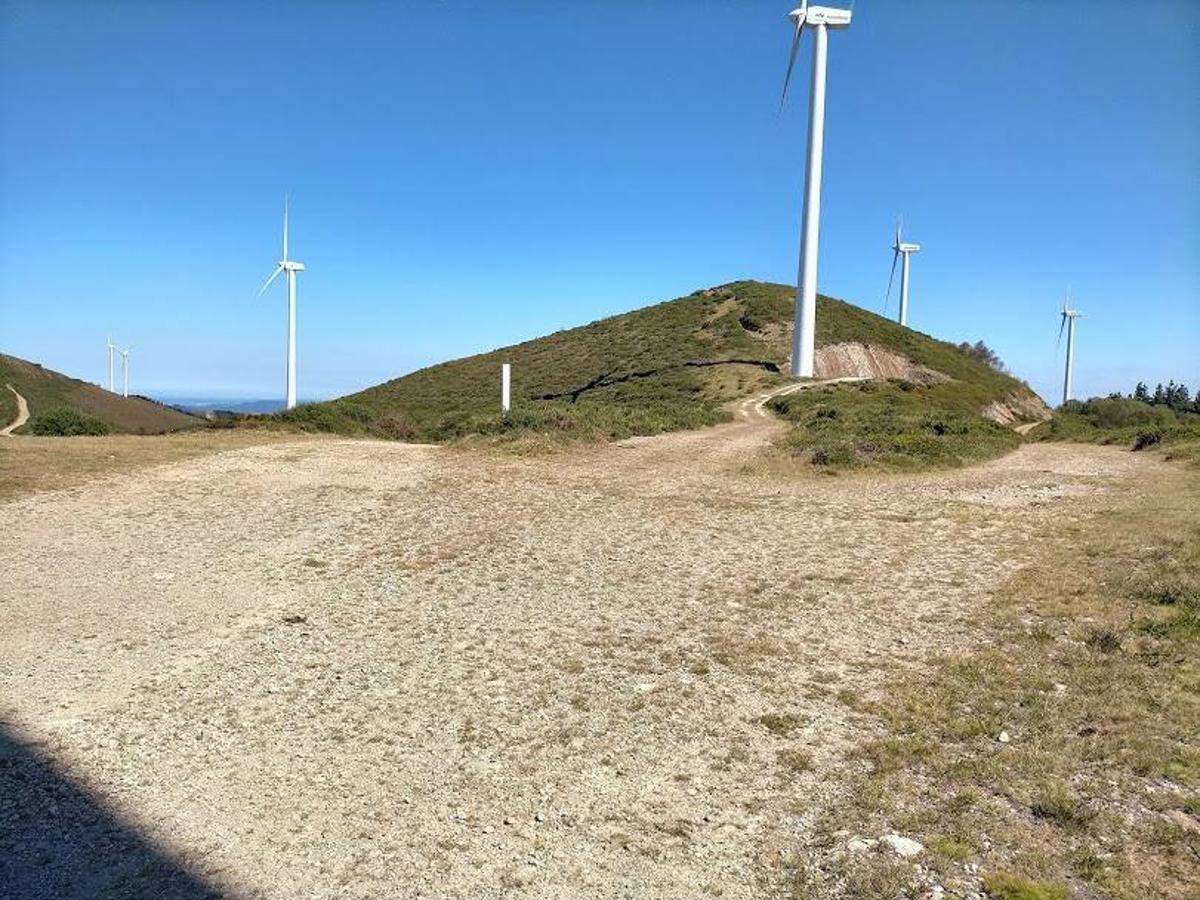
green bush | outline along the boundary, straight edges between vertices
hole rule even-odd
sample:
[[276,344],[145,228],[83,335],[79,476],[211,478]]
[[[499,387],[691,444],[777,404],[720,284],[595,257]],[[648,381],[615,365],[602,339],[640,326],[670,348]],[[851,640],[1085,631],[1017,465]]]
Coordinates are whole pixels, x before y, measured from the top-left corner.
[[103,419],[66,407],[57,407],[32,416],[27,427],[32,434],[46,436],[94,436],[107,435],[110,431],[110,427]]
[[842,384],[792,393],[771,400],[770,407],[794,425],[780,443],[785,452],[807,459],[813,464],[825,468],[849,468],[867,466],[894,468],[917,468],[959,465],[993,457],[1016,447],[1021,439],[1011,430],[982,418],[974,412],[974,398],[953,383],[924,386],[898,380],[885,383]]
[[1200,455],[1200,414],[1172,409],[1168,405],[1150,403],[1124,397],[1106,397],[1064,403],[1046,425],[1038,429],[1032,437],[1045,441],[1071,441],[1125,446],[1137,450],[1170,445],[1172,453],[1186,460]]
[[1138,431],[1134,441],[1133,450],[1137,451],[1158,444],[1162,441],[1164,434],[1162,429],[1158,428],[1151,428]]

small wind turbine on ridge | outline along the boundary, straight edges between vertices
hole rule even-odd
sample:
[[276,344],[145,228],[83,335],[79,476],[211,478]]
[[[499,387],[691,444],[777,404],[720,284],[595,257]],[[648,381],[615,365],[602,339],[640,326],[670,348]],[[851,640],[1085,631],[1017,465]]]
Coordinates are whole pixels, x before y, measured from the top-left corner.
[[811,6],[806,1],[788,15],[796,24],[780,102],[781,110],[785,102],[804,27],[809,26],[815,37],[810,92],[808,141],[802,221],[799,273],[796,298],[791,373],[797,377],[812,377],[814,373],[816,301],[826,81],[827,29],[849,28],[853,9],[841,9],[823,6]]
[[123,349],[116,348],[122,358],[123,376],[123,396],[127,398],[129,395],[129,375],[128,358],[132,347],[127,347]]
[[902,219],[898,218],[897,223],[895,241],[892,248],[894,253],[887,293],[885,299],[884,314],[886,315],[890,293],[894,279],[897,261],[902,258],[901,275],[901,288],[899,312],[897,321],[903,326],[907,326],[909,299],[909,281],[910,257],[912,253],[919,252],[921,245],[913,243],[906,243],[902,241]]
[[1073,364],[1075,325],[1076,320],[1083,317],[1083,313],[1070,307],[1071,298],[1069,292],[1063,303],[1058,341],[1061,345],[1064,328],[1067,335],[1066,355],[1063,394],[1063,404],[1071,400],[1072,388]]
[[110,393],[115,392],[114,387],[114,352],[116,345],[111,341],[111,337],[106,337],[106,344],[108,363],[108,389]]
[[280,273],[286,273],[288,298],[287,355],[286,390],[285,409],[291,409],[296,406],[296,330],[297,308],[297,273],[305,270],[304,263],[288,260],[288,200],[285,195],[283,230],[282,257],[276,268],[259,291],[260,297]]

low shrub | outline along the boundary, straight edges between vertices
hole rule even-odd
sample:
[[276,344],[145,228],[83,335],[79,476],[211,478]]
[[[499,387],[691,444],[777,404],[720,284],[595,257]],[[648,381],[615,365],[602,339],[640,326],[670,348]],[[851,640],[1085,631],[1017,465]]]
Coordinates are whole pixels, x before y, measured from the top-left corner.
[[1038,428],[1033,438],[1044,441],[1071,441],[1125,446],[1137,450],[1161,447],[1169,448],[1168,457],[1200,463],[1200,414],[1172,409],[1166,405],[1149,403],[1123,397],[1106,397],[1064,403],[1046,425]]
[[46,436],[100,436],[110,433],[110,426],[102,419],[72,408],[57,407],[30,417],[28,428],[32,434]]
[[1013,431],[978,416],[975,396],[954,384],[923,385],[897,380],[834,385],[780,396],[771,401],[770,408],[794,425],[779,443],[784,452],[807,459],[814,465],[828,469],[862,467],[915,468],[964,464],[993,457],[1016,447],[1021,440]]
[[1132,449],[1136,451],[1161,443],[1164,434],[1161,428],[1151,428],[1138,431],[1135,437],[1134,444]]

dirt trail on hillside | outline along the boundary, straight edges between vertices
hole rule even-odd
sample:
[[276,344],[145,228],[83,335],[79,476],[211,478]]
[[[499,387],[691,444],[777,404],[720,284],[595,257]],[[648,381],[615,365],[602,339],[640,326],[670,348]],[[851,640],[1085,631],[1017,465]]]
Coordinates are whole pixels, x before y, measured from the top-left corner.
[[[335,441],[254,447],[5,502],[0,543],[0,709],[6,726],[99,796],[127,823],[217,890],[246,897],[765,897],[779,894],[783,859],[805,844],[811,822],[837,794],[837,774],[865,727],[843,700],[885,690],[889,668],[970,639],[968,611],[1031,555],[1030,537],[1049,517],[1070,521],[1101,503],[1114,484],[1159,465],[1149,458],[1100,447],[1034,445],[970,470],[911,477],[785,478],[743,474],[744,466],[781,427],[754,401],[727,425],[535,461],[381,442]],[[32,828],[39,840],[6,847],[4,834],[46,815],[12,764],[0,768],[0,792],[16,799],[0,810],[0,873],[70,897],[55,879],[67,863],[44,850],[64,821]],[[154,867],[133,871],[112,853],[89,870],[89,893],[153,894],[162,885]]]
[[13,421],[1,430],[0,428],[0,436],[8,436],[27,422],[29,418],[29,411],[25,398],[20,394],[10,385],[6,383],[5,387],[12,392],[16,399],[18,408],[17,414]]

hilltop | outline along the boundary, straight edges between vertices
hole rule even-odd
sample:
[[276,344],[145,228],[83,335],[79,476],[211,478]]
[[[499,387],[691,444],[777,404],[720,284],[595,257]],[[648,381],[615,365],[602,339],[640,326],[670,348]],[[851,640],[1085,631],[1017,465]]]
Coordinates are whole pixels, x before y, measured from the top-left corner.
[[[794,287],[741,280],[486,353],[432,366],[334,401],[301,407],[277,418],[313,429],[372,434],[409,440],[440,441],[467,435],[534,431],[574,437],[612,439],[708,425],[728,420],[727,403],[788,382]],[[951,404],[954,410],[1006,424],[1043,419],[1047,408],[1026,385],[958,347],[916,332],[846,302],[823,296],[818,298],[817,377],[860,376],[901,381],[919,386],[932,403]],[[502,361],[513,365],[513,411],[509,423],[502,422],[498,412],[499,370]]]
[[155,434],[203,425],[203,420],[142,397],[122,397],[91,384],[12,356],[0,354],[0,423],[7,424],[17,415],[17,407],[13,393],[4,386],[11,385],[27,402],[31,419],[17,433],[35,433],[41,423],[49,420],[66,421],[84,427],[91,433],[113,432],[139,434]]

